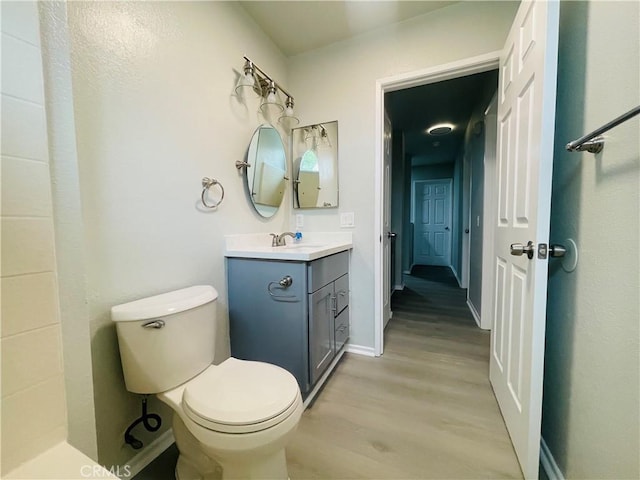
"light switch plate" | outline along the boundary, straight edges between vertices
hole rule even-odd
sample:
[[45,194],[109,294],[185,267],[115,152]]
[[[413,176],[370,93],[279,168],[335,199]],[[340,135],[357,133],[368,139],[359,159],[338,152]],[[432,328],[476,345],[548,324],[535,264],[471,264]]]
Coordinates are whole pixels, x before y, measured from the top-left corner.
[[296,214],[295,218],[296,228],[300,228],[304,227],[304,218],[303,214]]
[[348,212],[346,213],[342,213],[340,216],[340,226],[343,228],[351,228],[355,226],[354,216],[354,212]]

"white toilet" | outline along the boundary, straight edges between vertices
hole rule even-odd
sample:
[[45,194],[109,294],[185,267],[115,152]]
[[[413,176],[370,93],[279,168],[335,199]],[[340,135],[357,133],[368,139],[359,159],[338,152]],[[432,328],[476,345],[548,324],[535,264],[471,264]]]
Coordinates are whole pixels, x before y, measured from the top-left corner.
[[196,286],[116,306],[111,309],[112,320],[116,323],[121,358],[127,390],[135,393],[156,395],[174,410],[173,429],[180,454],[175,475],[180,480],[224,478],[243,479],[288,479],[284,448],[294,433],[303,411],[301,394],[295,377],[284,369],[267,363],[247,361],[230,358],[218,365],[212,365],[214,354],[217,292],[212,286]]

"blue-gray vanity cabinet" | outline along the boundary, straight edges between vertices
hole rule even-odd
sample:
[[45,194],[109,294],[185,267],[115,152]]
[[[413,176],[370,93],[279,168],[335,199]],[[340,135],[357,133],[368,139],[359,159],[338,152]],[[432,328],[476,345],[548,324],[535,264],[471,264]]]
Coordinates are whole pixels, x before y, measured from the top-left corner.
[[[297,379],[303,396],[307,395],[318,381],[348,339],[349,331],[349,285],[348,274],[349,252],[342,252],[308,262],[241,258],[230,257],[227,261],[231,354],[236,358],[269,362],[280,366],[291,372]],[[282,283],[288,276],[291,280]]]

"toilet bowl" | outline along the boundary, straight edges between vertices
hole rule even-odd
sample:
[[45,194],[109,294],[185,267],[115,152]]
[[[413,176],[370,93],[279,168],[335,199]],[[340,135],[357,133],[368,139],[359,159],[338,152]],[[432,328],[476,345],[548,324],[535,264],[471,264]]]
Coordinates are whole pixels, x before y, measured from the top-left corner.
[[127,390],[138,393],[153,393],[174,410],[173,429],[180,455],[176,469],[176,477],[181,480],[202,479],[288,479],[284,448],[293,436],[303,410],[301,394],[295,377],[284,369],[267,363],[241,360],[232,357],[217,365],[212,365],[215,340],[214,332],[216,291],[210,286],[198,286],[112,307],[112,318],[116,323]]
[[[288,372],[280,368],[266,363],[246,361],[230,358],[218,366],[211,366],[192,380],[169,391],[158,394],[158,398],[171,407],[179,418],[181,425],[200,445],[205,454],[216,461],[223,468],[223,478],[288,478],[284,448],[295,431],[303,410],[301,395],[294,377]],[[186,477],[180,471],[176,475],[182,480]],[[178,449],[180,441],[177,436]]]

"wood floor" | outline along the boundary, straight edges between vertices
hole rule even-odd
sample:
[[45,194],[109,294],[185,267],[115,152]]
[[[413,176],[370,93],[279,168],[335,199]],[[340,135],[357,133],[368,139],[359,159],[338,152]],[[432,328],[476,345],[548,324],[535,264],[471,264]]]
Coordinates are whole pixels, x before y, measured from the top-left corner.
[[393,295],[393,317],[386,329],[384,355],[376,359],[347,353],[313,406],[304,413],[294,440],[287,449],[290,479],[404,479],[523,478],[488,380],[489,334],[477,327],[466,306],[466,292],[459,288],[448,267],[416,267],[412,275],[405,277],[406,289]]

